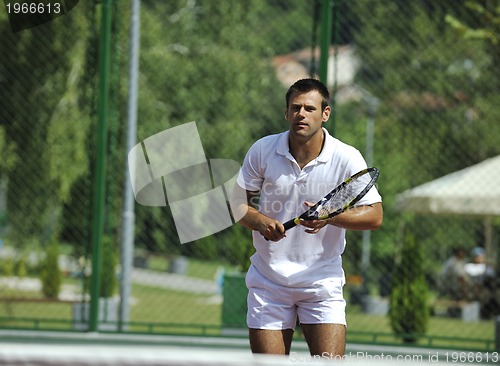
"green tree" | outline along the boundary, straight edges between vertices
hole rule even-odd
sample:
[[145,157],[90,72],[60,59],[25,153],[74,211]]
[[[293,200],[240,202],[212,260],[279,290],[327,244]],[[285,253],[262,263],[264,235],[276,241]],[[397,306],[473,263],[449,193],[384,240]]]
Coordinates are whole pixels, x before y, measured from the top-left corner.
[[[450,15],[463,20],[471,27],[481,27],[481,20],[465,6],[466,1],[397,1],[387,2],[376,0],[366,6],[366,1],[346,2],[346,17],[351,20],[350,28],[360,65],[355,82],[365,96],[376,96],[380,103],[375,115],[374,152],[374,163],[382,172],[378,183],[384,199],[385,218],[383,227],[373,234],[372,257],[374,262],[390,256],[394,249],[394,237],[398,230],[399,213],[394,210],[396,193],[473,164],[500,153],[494,137],[500,135],[499,112],[495,106],[500,102],[498,76],[495,48],[487,39],[464,39],[445,20]],[[367,121],[366,102],[361,98],[347,105],[338,105],[338,115],[342,117],[336,127],[336,135],[364,151]],[[443,240],[442,231],[429,229],[414,233],[418,242],[443,242],[444,247],[452,245],[452,239]],[[470,226],[463,224],[450,234],[469,238]],[[443,250],[433,245],[429,250],[435,254]],[[360,240],[353,240],[357,253]],[[357,233],[348,233],[352,237],[357,239]],[[438,254],[429,257],[441,258]],[[374,266],[375,270],[384,271]]]
[[471,25],[469,20],[462,20],[451,14],[448,14],[445,19],[454,29],[458,30],[465,39],[486,39],[496,45],[500,40],[500,5],[495,1],[487,1],[471,0],[465,2],[464,6],[477,16],[480,18],[480,24]]
[[0,105],[2,116],[0,123],[4,143],[2,149],[6,154],[6,166],[1,166],[8,177],[7,206],[11,241],[19,248],[27,245],[33,237],[45,244],[57,231],[61,205],[69,196],[69,188],[85,168],[82,156],[82,133],[85,129],[86,123],[79,113],[77,98],[81,60],[81,39],[86,38],[83,30],[84,16],[76,11],[46,24],[21,32],[13,33],[7,20],[0,19],[0,32],[3,42],[3,51],[0,56],[0,87],[2,94]]
[[[144,2],[142,8],[141,71],[139,101],[139,115],[138,140],[142,140],[165,129],[196,120],[207,158],[224,158],[242,161],[245,153],[255,139],[269,133],[274,133],[283,129],[284,123],[282,115],[284,100],[283,87],[277,82],[269,57],[275,41],[262,35],[262,19],[270,7],[264,2],[205,1],[197,2],[174,1],[161,5],[157,2]],[[231,229],[225,230],[216,240],[207,238],[187,246],[180,245],[169,208],[137,207],[137,244],[167,254],[180,254],[216,259],[221,252],[225,258],[233,254],[217,249],[224,237],[231,238],[235,232]],[[188,247],[194,245],[198,250]]]

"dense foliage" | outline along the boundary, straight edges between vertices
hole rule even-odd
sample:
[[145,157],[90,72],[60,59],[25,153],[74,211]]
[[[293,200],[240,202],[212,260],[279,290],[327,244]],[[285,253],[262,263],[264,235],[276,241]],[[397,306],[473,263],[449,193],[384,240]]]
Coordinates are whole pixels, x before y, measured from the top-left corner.
[[[378,186],[384,198],[385,220],[383,227],[373,235],[372,260],[376,263],[393,258],[400,216],[393,208],[395,195],[403,190],[472,164],[499,153],[500,115],[498,27],[495,22],[469,4],[475,4],[496,13],[490,1],[377,1],[337,1],[335,41],[354,46],[361,63],[355,82],[362,96],[335,106],[335,120],[326,125],[341,139],[364,151],[367,114],[366,95],[376,97],[380,103],[375,113],[375,144],[374,163],[382,172]],[[96,115],[99,6],[96,2],[80,2],[69,15],[28,31],[12,33],[5,15],[0,16],[0,31],[4,50],[0,55],[0,152],[0,190],[6,199],[0,218],[9,228],[2,232],[18,249],[48,245],[54,238],[73,245],[75,256],[88,255]],[[283,115],[285,86],[277,80],[271,57],[311,47],[318,24],[313,21],[313,1],[170,1],[142,0],[141,5],[141,37],[138,142],[170,127],[196,120],[207,158],[242,159],[252,142],[264,135],[285,129]],[[126,151],[124,145],[126,110],[130,11],[128,2],[115,1],[112,46],[112,81],[107,181],[106,232],[118,242]],[[242,263],[248,254],[249,232],[238,226],[192,244],[180,245],[169,208],[155,208],[136,205],[136,247],[167,255],[183,255]],[[422,229],[414,239],[439,258],[443,257],[456,238],[474,246],[481,222],[443,221],[421,218]],[[350,233],[345,263],[349,271],[357,272],[361,254],[360,233]],[[487,30],[484,36],[464,37],[464,27]],[[426,261],[427,268],[437,264]]]

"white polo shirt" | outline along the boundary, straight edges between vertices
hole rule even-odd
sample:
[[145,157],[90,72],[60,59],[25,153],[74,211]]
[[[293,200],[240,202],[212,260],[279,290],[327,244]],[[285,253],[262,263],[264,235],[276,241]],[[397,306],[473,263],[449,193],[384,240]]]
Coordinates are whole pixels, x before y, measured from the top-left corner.
[[[237,181],[242,188],[249,191],[260,191],[259,211],[272,218],[285,222],[303,213],[307,208],[303,202],[307,201],[315,203],[347,178],[361,170],[366,168],[366,163],[359,151],[331,136],[324,128],[325,138],[324,146],[319,156],[301,169],[289,151],[289,132],[267,136],[255,142],[248,151]],[[260,273],[277,284],[294,287],[309,287],[333,279],[345,282],[341,256],[345,247],[345,230],[328,224],[316,234],[307,234],[304,226],[298,226],[287,231],[286,237],[277,242],[266,241],[258,231],[253,231],[253,243],[257,251],[251,258],[251,262]],[[374,186],[356,205],[365,205],[381,202],[381,197]]]

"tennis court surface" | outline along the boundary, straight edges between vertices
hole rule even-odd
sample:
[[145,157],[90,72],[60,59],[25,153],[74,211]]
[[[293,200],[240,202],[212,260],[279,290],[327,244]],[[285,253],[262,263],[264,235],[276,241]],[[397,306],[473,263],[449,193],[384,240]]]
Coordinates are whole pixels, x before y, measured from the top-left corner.
[[[320,357],[313,357],[308,354],[306,344],[302,341],[295,341],[289,357],[275,356],[253,356],[248,349],[248,342],[245,338],[217,337],[160,336],[101,333],[0,331],[0,365],[5,366],[15,365],[44,366],[84,366],[88,365],[119,366],[135,365],[154,366],[166,365],[177,366],[198,365],[202,366],[251,365],[265,365],[274,366],[296,364],[330,364],[334,361],[340,361],[327,355]],[[428,365],[463,364],[474,365],[499,363],[498,353],[463,352],[452,350],[348,344],[343,363],[359,365],[414,364]]]

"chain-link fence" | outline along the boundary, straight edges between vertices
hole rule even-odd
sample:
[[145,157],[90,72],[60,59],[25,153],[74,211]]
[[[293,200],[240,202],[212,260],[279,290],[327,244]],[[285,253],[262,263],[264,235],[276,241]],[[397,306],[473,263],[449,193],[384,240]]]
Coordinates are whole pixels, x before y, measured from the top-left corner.
[[[381,172],[378,186],[384,201],[384,225],[376,232],[349,232],[343,258],[346,275],[348,342],[400,343],[403,339],[422,345],[493,350],[496,318],[500,313],[498,275],[498,198],[499,174],[492,159],[499,154],[500,106],[498,5],[493,1],[350,1],[334,0],[328,83],[332,96],[333,113],[326,127],[338,138],[358,148]],[[78,3],[66,14],[39,26],[15,32],[9,23],[10,7],[0,13],[2,44],[1,62],[0,187],[0,327],[87,330],[93,261],[92,234],[95,209],[97,151],[100,98],[107,94],[106,168],[102,247],[102,279],[99,291],[100,329],[155,333],[231,334],[244,326],[246,290],[242,278],[253,250],[249,231],[238,224],[183,245],[170,206],[135,204],[133,268],[121,261],[123,201],[127,155],[126,137],[132,6],[127,1],[112,1],[109,82],[109,93],[99,89],[98,61],[106,51],[100,48],[102,4],[98,0]],[[260,137],[285,130],[284,95],[289,85],[299,78],[318,75],[320,54],[319,42],[325,1],[288,0],[282,1],[141,0],[140,15],[140,52],[137,141],[147,154],[146,139],[168,129],[195,121],[205,159],[229,159],[240,163],[251,144]],[[494,164],[467,182],[463,172],[417,190],[411,189],[484,161]],[[120,296],[124,287],[130,285],[129,314],[122,319]],[[129,271],[130,283],[123,283],[124,271]],[[455,251],[463,254],[449,261]]]

